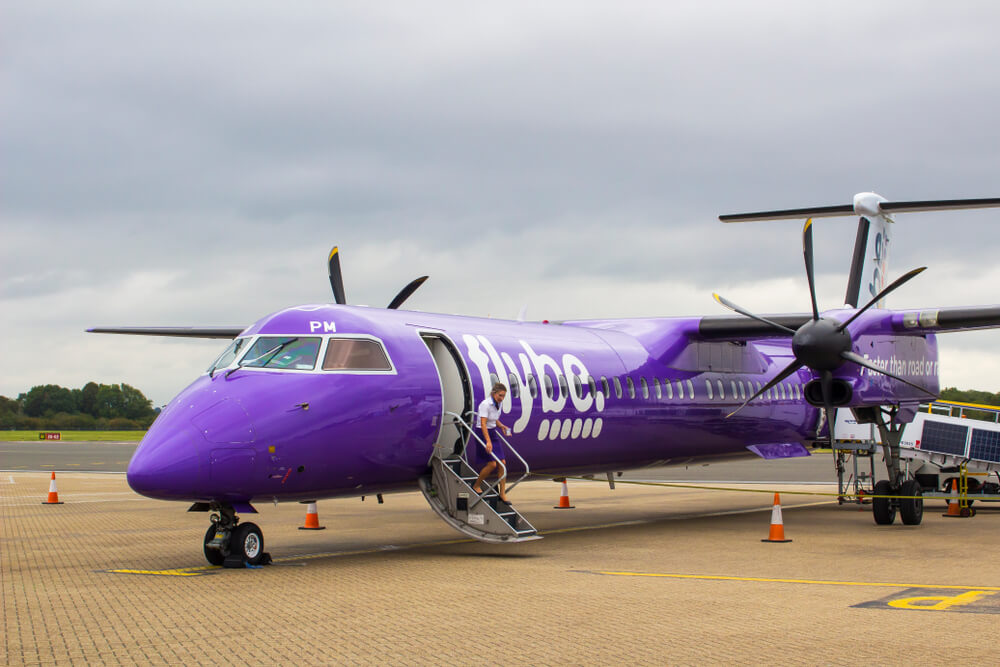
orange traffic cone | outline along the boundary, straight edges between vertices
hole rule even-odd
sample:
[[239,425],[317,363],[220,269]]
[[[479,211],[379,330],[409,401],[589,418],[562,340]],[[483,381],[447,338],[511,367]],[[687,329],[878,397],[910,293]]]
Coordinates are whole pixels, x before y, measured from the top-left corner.
[[765,542],[770,542],[781,543],[790,542],[793,540],[785,539],[784,533],[779,494],[775,492],[769,533],[769,537],[760,541]]
[[958,495],[958,489],[959,483],[958,479],[952,479],[950,486],[950,495],[947,512],[941,516],[953,518],[969,518],[975,514],[974,510],[968,507],[963,510],[960,505]]
[[[553,507],[556,509],[572,509],[576,507],[570,504],[568,493],[568,486],[566,478],[561,478],[562,485],[561,494],[558,505]],[[554,481],[560,481],[559,479]]]
[[312,502],[308,503],[307,512],[304,526],[299,527],[300,530],[320,530],[325,529],[325,526],[319,526],[317,503]]
[[53,471],[51,474],[50,486],[48,494],[47,500],[42,502],[42,504],[63,504],[58,498],[58,493],[57,489],[55,472]]

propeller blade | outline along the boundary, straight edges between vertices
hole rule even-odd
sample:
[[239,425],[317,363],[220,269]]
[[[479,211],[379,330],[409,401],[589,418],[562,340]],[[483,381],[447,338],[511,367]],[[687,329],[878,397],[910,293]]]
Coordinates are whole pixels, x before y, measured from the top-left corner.
[[821,390],[826,418],[828,425],[829,443],[832,450],[834,447],[834,443],[836,410],[832,405],[832,391],[833,375],[831,371],[823,371],[820,378],[821,384]]
[[774,378],[766,384],[758,391],[744,402],[732,412],[725,417],[730,418],[742,409],[752,401],[762,395],[785,379],[804,365],[796,359],[784,369]]
[[811,299],[813,315],[813,320],[818,320],[819,316],[814,283],[813,241],[812,238],[812,218],[808,218],[806,222],[803,231],[803,249],[805,264]]
[[722,297],[716,293],[713,293],[713,298],[721,305],[740,314],[761,322],[791,335],[795,334],[794,330],[754,314],[744,309]]
[[868,369],[887,376],[928,394],[936,398],[938,396],[925,388],[904,379],[892,373],[878,367],[870,362],[860,355],[849,351],[845,351],[840,354],[844,359],[855,363]]
[[334,246],[330,253],[328,260],[328,266],[329,278],[335,299],[336,303],[342,305],[347,304],[340,264],[338,247]]
[[397,309],[417,289],[428,279],[428,276],[422,276],[413,280],[396,295],[387,307],[389,309]]
[[923,271],[928,267],[921,267],[912,270],[899,278],[880,292],[870,301],[863,307],[855,313],[846,321],[838,327],[837,332],[842,331],[865,311],[874,305],[889,293],[896,289]]

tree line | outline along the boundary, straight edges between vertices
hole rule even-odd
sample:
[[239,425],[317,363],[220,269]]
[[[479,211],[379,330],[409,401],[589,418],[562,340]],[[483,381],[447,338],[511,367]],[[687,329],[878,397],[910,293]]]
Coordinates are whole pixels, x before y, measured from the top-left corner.
[[81,388],[72,389],[52,384],[38,385],[14,399],[0,396],[0,429],[33,430],[144,430],[148,428],[158,413],[141,391],[125,383],[108,385],[89,382]]

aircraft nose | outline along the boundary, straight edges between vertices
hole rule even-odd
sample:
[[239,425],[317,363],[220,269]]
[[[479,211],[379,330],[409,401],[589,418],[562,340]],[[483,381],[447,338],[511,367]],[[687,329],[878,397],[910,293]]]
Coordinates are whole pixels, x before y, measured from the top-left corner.
[[135,452],[128,466],[127,479],[130,487],[139,494],[157,499],[190,499],[196,497],[202,477],[199,443],[202,439],[197,432],[189,428],[159,428],[154,424]]

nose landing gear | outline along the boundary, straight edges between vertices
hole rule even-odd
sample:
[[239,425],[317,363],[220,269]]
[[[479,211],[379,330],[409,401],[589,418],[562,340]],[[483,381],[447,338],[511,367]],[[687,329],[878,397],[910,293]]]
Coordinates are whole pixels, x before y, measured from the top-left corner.
[[210,517],[211,525],[206,532],[203,543],[204,554],[210,564],[230,568],[265,565],[271,562],[270,554],[264,551],[264,541],[261,529],[255,524],[251,522],[240,524],[233,507],[229,505],[220,505],[213,503],[211,507],[213,513]]

